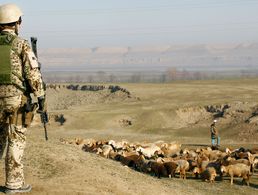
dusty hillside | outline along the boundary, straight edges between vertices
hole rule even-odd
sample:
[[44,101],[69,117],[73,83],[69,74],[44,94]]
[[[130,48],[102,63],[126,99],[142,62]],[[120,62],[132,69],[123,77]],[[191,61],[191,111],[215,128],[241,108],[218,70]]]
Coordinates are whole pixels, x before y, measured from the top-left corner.
[[[97,128],[122,128],[129,127],[138,131],[156,131],[159,129],[167,130],[191,128],[208,128],[212,120],[216,118],[219,122],[219,127],[228,135],[233,133],[234,137],[241,141],[253,141],[258,140],[258,133],[257,129],[258,121],[258,103],[252,100],[248,102],[246,98],[236,100],[230,100],[218,103],[218,102],[213,103],[211,102],[204,104],[189,103],[181,101],[181,105],[173,105],[174,101],[169,102],[169,97],[162,102],[162,99],[167,97],[165,93],[171,94],[172,90],[168,88],[162,89],[157,89],[148,93],[153,93],[162,92],[157,99],[150,97],[149,99],[141,98],[124,88],[119,87],[120,90],[110,90],[107,85],[96,85],[91,86],[93,89],[101,86],[103,89],[93,91],[91,90],[82,90],[84,85],[70,85],[74,88],[67,89],[67,86],[54,85],[47,89],[48,97],[48,105],[52,121],[62,114],[68,119],[66,125],[75,125],[75,128],[82,128],[85,126],[95,128],[97,122]],[[83,115],[77,115],[75,110],[86,112],[91,109],[99,111],[97,112],[83,113]],[[230,128],[234,128],[234,132],[225,132],[225,130]],[[149,121],[143,124],[142,121]],[[222,92],[218,89],[218,93]],[[119,112],[122,108],[124,110]],[[164,98],[162,93],[164,93]]]
[[108,104],[117,102],[130,101],[134,101],[137,97],[131,96],[130,92],[116,85],[74,85],[48,85],[47,90],[48,98],[48,107],[50,111],[61,110],[66,110],[72,107],[79,106],[92,105]]
[[[85,152],[76,146],[63,144],[60,139],[86,138],[119,140],[126,139],[130,141],[155,141],[159,140],[170,141],[180,141],[184,147],[196,147],[210,144],[209,125],[214,117],[218,117],[222,146],[239,147],[258,147],[257,136],[258,127],[257,122],[258,87],[256,80],[231,81],[218,81],[184,82],[168,84],[124,84],[120,86],[130,91],[132,99],[118,92],[110,94],[110,91],[76,91],[65,89],[48,89],[48,102],[51,119],[48,126],[49,134],[49,141],[45,142],[43,128],[39,121],[38,115],[28,134],[28,142],[24,161],[26,178],[27,182],[33,184],[33,190],[31,194],[131,194],[219,194],[256,194],[258,187],[258,181],[257,176],[252,178],[250,188],[239,183],[230,187],[228,177],[225,181],[209,184],[202,181],[189,178],[185,182],[176,177],[172,179],[166,178],[158,179],[123,166],[118,162]],[[0,175],[0,184],[4,184],[4,171]],[[58,119],[62,113],[65,121],[62,125]],[[3,162],[0,167],[3,170]]]

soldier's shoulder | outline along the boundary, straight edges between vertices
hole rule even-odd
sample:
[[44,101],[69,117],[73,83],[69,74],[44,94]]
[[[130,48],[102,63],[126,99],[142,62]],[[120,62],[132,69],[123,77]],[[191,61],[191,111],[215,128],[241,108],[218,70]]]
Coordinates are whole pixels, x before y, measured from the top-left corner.
[[23,38],[24,37],[16,36],[14,40],[15,41],[21,43],[22,43],[25,44],[23,43],[27,44],[28,42],[28,40]]
[[24,50],[28,50],[28,49],[30,46],[28,40],[25,39],[21,37],[17,36],[16,36],[13,43],[13,47],[19,50],[20,51]]

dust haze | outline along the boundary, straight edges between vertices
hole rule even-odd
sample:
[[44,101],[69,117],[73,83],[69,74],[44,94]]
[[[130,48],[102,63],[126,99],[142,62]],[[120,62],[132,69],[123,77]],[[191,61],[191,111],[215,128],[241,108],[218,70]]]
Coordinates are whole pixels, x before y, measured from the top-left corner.
[[227,78],[244,77],[256,77],[258,73],[258,43],[228,44],[170,45],[151,46],[119,47],[74,48],[53,48],[40,50],[40,59],[44,65],[43,71],[45,79],[49,82],[141,82],[165,82],[173,80],[186,80]]

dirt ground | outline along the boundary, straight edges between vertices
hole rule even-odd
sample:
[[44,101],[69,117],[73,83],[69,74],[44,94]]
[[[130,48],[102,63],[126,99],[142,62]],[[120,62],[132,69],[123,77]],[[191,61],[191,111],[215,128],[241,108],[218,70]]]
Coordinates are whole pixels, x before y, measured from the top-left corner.
[[[129,97],[122,93],[118,92],[111,94],[107,91],[75,91],[64,89],[48,89],[48,106],[51,119],[48,126],[49,140],[45,142],[43,128],[37,115],[32,127],[28,129],[27,144],[24,157],[25,173],[26,182],[32,184],[33,188],[31,194],[123,194],[218,194],[258,194],[258,176],[257,172],[251,177],[250,186],[242,185],[241,179],[235,179],[235,183],[231,186],[228,177],[223,181],[217,181],[212,184],[199,180],[194,179],[190,174],[185,181],[178,178],[158,178],[138,172],[115,161],[82,151],[78,146],[63,144],[60,139],[84,138],[121,140],[154,142],[160,140],[181,142],[183,148],[207,147],[210,143],[209,126],[215,114],[220,114],[218,126],[220,130],[222,147],[238,148],[243,147],[249,148],[258,147],[258,125],[255,121],[258,98],[258,79],[244,80],[200,81],[177,82],[169,84],[119,84],[133,94]],[[0,185],[4,186],[4,161],[1,159]],[[210,105],[217,106],[219,112],[208,112],[205,108]],[[61,114],[66,119],[63,125],[54,119]],[[221,114],[219,105],[230,105],[230,109],[226,109]]]

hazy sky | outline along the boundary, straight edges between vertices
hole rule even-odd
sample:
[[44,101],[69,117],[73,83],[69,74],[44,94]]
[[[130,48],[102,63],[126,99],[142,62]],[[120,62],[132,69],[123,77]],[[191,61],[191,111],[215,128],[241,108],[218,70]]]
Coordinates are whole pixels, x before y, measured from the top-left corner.
[[155,45],[201,43],[231,43],[258,42],[258,0],[74,0],[70,1],[52,0],[11,0],[13,1],[0,0],[1,4],[10,2],[18,4],[24,12],[21,36],[28,38],[31,36],[37,36],[39,40],[39,45],[44,48],[75,47],[119,46]]

